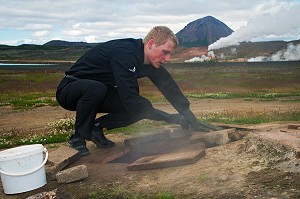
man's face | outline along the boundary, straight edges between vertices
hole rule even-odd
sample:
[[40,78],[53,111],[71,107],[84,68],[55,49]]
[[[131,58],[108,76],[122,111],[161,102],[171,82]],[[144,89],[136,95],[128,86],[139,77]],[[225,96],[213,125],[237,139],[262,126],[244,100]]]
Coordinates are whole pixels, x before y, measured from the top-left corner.
[[153,65],[154,68],[158,68],[163,64],[170,61],[170,58],[172,54],[175,50],[173,42],[171,40],[167,40],[167,41],[165,44],[158,46],[152,38],[148,43],[147,46],[148,50],[145,56],[146,56],[146,58],[149,63],[149,64]]

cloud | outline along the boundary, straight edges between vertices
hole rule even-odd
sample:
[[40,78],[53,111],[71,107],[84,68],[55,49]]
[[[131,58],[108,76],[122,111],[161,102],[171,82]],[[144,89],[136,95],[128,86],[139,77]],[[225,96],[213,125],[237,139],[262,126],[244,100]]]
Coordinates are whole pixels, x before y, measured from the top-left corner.
[[46,30],[42,31],[37,31],[33,33],[33,35],[39,37],[44,36],[48,34],[48,31],[44,31]]
[[294,3],[286,4],[281,3],[277,4],[279,2],[272,1],[271,4],[267,3],[256,8],[256,10],[260,11],[263,13],[248,21],[247,25],[242,27],[234,32],[228,37],[222,38],[217,41],[209,46],[209,50],[217,49],[223,47],[234,45],[237,45],[241,42],[245,41],[266,40],[277,38],[281,38],[288,37],[292,35],[297,35],[299,40],[300,36],[300,18],[300,3]]
[[48,24],[41,24],[35,23],[37,24],[31,23],[27,24],[23,25],[25,26],[20,27],[20,29],[25,30],[34,30],[32,31],[41,30],[50,30],[54,27],[52,25]]
[[[112,39],[129,37],[138,38],[142,38],[153,26],[160,25],[164,25],[169,26],[176,34],[190,22],[209,15],[213,16],[222,21],[234,30],[238,30],[242,26],[247,26],[254,22],[249,21],[251,16],[256,16],[263,12],[270,13],[281,12],[281,8],[286,5],[288,9],[294,0],[284,0],[286,1],[272,0],[270,4],[262,0],[243,1],[239,0],[232,0],[220,2],[219,0],[211,0],[208,4],[206,0],[188,0],[182,1],[166,0],[162,1],[158,0],[147,1],[135,0],[128,1],[122,0],[104,0],[100,1],[96,0],[29,0],[24,1],[18,0],[14,0],[6,1],[2,0],[0,6],[0,31],[5,30],[16,31],[29,31],[26,35],[20,35],[19,41],[45,42],[52,39],[58,38],[69,41],[95,41],[100,42]],[[1,35],[0,43],[7,41],[14,41],[7,35]],[[284,29],[284,37],[293,37],[294,33]],[[39,31],[48,31],[46,35],[41,35],[40,38],[35,38],[35,34],[40,33]],[[276,38],[277,34],[272,36]]]

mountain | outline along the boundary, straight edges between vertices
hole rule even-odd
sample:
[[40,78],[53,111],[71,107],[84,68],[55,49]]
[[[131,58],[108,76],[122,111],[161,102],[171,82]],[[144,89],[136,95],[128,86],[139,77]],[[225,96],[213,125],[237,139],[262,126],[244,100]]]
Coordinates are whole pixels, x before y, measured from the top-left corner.
[[225,24],[219,20],[211,16],[206,16],[208,17],[201,18],[191,22],[176,34],[179,40],[180,45],[183,46],[191,47],[202,46],[207,46],[213,43],[222,37],[227,37],[234,31],[231,29]]
[[68,47],[76,46],[83,47],[91,47],[97,44],[93,43],[81,42],[71,42],[60,40],[52,40],[48,42],[43,45],[44,46],[53,46]]

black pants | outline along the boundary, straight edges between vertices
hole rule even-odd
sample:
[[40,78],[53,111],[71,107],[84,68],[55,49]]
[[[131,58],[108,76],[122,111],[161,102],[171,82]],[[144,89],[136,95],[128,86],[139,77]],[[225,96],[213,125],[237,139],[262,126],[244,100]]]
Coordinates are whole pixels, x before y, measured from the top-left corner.
[[[75,136],[79,136],[89,140],[91,135],[92,130],[95,124],[99,124],[103,128],[111,129],[121,127],[127,126],[142,119],[144,119],[143,116],[133,116],[126,112],[121,102],[117,89],[114,87],[108,89],[105,84],[97,81],[85,79],[80,79],[76,80],[65,77],[61,82],[57,90],[56,97],[59,104],[64,108],[72,111],[76,111]],[[97,113],[109,113],[107,114],[96,119],[95,120]]]

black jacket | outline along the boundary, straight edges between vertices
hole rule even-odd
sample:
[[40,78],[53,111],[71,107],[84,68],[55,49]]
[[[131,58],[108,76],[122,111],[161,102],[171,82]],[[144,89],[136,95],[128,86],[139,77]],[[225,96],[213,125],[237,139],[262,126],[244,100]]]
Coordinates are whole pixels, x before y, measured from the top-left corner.
[[101,43],[94,47],[81,57],[66,73],[68,75],[72,75],[81,79],[90,79],[102,82],[109,88],[116,86],[117,88],[122,102],[127,111],[134,114],[147,114],[146,118],[151,119],[155,111],[155,110],[149,102],[139,95],[138,78],[147,77],[151,80],[173,106],[179,113],[185,110],[189,109],[189,103],[167,70],[162,65],[158,70],[151,65],[147,65],[143,64],[144,60],[144,45],[141,39],[119,39]]

